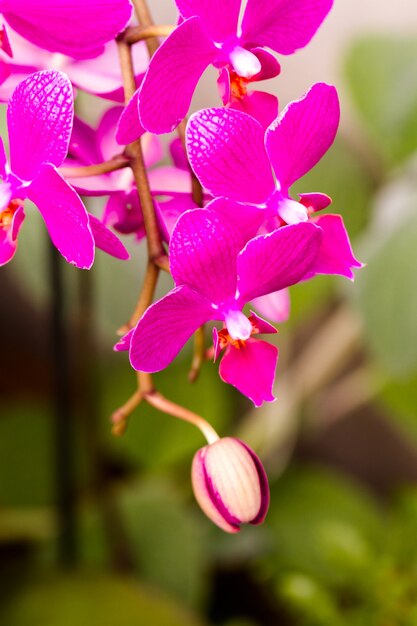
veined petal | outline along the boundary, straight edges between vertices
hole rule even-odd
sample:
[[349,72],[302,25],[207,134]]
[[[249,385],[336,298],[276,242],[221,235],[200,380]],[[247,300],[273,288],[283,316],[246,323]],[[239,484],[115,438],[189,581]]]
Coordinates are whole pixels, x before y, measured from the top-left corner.
[[238,348],[232,345],[228,346],[219,366],[219,373],[223,381],[232,385],[245,395],[251,399],[255,406],[260,406],[264,401],[271,402],[275,400],[272,391],[278,357],[278,348],[261,340],[250,339],[240,343]]
[[95,246],[101,250],[114,257],[125,261],[131,257],[125,247],[115,234],[110,230],[98,219],[89,213],[89,222],[92,234],[95,242]]
[[265,210],[254,205],[240,203],[224,198],[216,198],[206,205],[206,209],[218,212],[226,216],[227,220],[232,223],[237,232],[241,233],[242,239],[244,244],[257,235],[259,228],[264,220],[265,214]]
[[344,225],[341,215],[327,214],[312,219],[311,221],[321,228],[323,232],[322,242],[315,260],[304,278],[309,278],[317,274],[336,274],[344,276],[352,280],[354,279],[354,274],[351,268],[360,268],[364,265],[356,259],[353,253],[348,234]]
[[290,299],[288,289],[282,289],[282,290],[270,293],[252,300],[252,304],[258,312],[259,312],[264,316],[274,322],[282,323],[288,320],[290,311]]
[[275,186],[268,157],[264,145],[264,132],[259,122],[243,112],[222,108],[213,108],[200,111],[192,116],[187,125],[187,150],[191,165],[203,186],[214,196],[224,196],[233,200],[256,204],[265,202],[274,190]]
[[172,275],[176,285],[186,284],[207,298],[210,302],[218,304],[234,298],[236,290],[237,277],[236,270],[236,262],[237,256],[243,244],[242,238],[225,216],[206,209],[197,209],[184,213],[179,219],[171,237],[170,248],[170,266]]
[[331,146],[335,138],[339,122],[340,112],[338,97],[336,89],[329,85],[322,83],[316,83],[300,100],[290,103],[275,122],[271,124],[266,133],[266,148],[276,175],[281,184],[281,188],[284,192],[297,180],[311,169],[318,162]]
[[316,258],[321,244],[322,236],[322,230],[310,222],[305,222],[294,225],[282,227],[266,235],[259,236],[251,240],[240,253],[237,261],[239,298],[241,302],[247,302],[257,297],[280,290],[300,281],[308,271]]
[[139,94],[139,88],[134,94],[129,102],[121,114],[117,124],[116,139],[117,143],[123,145],[127,145],[138,139],[145,131],[141,123],[139,116],[138,104]]
[[213,317],[213,309],[207,299],[186,286],[181,286],[173,290],[160,300],[150,306],[139,321],[131,338],[130,361],[135,370],[147,372],[157,372],[168,366],[195,331],[204,323]]
[[139,114],[142,125],[149,131],[157,134],[171,132],[187,114],[195,88],[201,75],[216,57],[217,51],[212,41],[208,37],[199,17],[193,17],[181,23],[162,44],[152,58],[139,92]]
[[323,210],[329,206],[332,202],[332,200],[327,194],[316,192],[311,192],[307,193],[299,194],[300,202],[302,204],[310,211],[315,212]]
[[258,121],[265,130],[278,115],[278,100],[276,96],[265,92],[255,91],[249,91],[248,93],[240,98],[232,100],[228,106],[233,109],[241,111],[249,115]]
[[32,180],[45,161],[59,167],[67,154],[73,121],[73,93],[71,84],[66,75],[61,72],[53,71],[41,71],[33,74],[19,84],[14,91],[9,102],[7,113],[7,119],[10,142],[10,161],[13,172],[26,181]]
[[53,243],[65,259],[70,263],[82,269],[88,269],[92,266],[94,258],[94,241],[89,224],[89,218],[86,210],[81,200],[75,191],[69,186],[51,164],[44,164],[39,173],[27,189],[27,197],[36,204],[44,220]]
[[175,0],[177,6],[181,16],[185,19],[195,16],[199,16],[205,28],[212,39],[217,42],[222,42],[228,37],[232,35],[236,35],[241,2],[241,0],[204,0]]
[[52,52],[60,52],[76,58],[83,58],[95,56],[102,51],[104,44],[115,38],[117,34],[123,30],[130,19],[132,12],[132,3],[128,0],[18,0],[0,0],[0,10],[11,27],[22,36],[29,41]]
[[332,7],[333,0],[248,0],[242,23],[242,39],[245,44],[249,44],[268,47],[281,54],[291,54],[297,50],[304,47],[311,39]]

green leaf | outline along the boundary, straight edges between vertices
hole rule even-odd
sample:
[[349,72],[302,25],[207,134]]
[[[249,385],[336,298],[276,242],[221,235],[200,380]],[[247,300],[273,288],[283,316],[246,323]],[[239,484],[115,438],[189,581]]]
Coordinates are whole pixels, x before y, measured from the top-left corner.
[[[381,362],[389,374],[395,377],[408,377],[417,372],[417,326],[416,322],[417,302],[417,291],[415,287],[417,271],[417,197],[414,201],[415,212],[414,216],[406,220],[388,236],[382,235],[376,249],[370,250],[377,242],[378,233],[375,229],[369,237],[368,254],[362,257],[369,263],[358,275],[355,291],[357,301],[365,326],[365,338],[374,354]],[[367,244],[363,245],[364,250]]]
[[417,149],[417,53],[417,42],[415,37],[374,36],[359,40],[352,48],[346,62],[346,75],[352,97],[378,153],[383,157],[386,165],[392,166],[403,160]]
[[372,500],[361,489],[342,477],[311,467],[290,471],[281,478],[271,490],[271,506],[267,521],[277,545],[273,560],[268,562],[277,574],[287,571],[296,571],[314,578],[319,582],[331,586],[356,585],[372,565],[381,534],[379,511]]
[[142,579],[180,599],[187,604],[196,604],[201,598],[204,587],[204,574],[206,563],[204,533],[198,519],[193,517],[196,509],[185,506],[178,494],[174,484],[155,480],[132,485],[122,493],[121,506],[125,526],[138,566],[138,570]]
[[95,626],[152,626],[196,626],[200,623],[178,605],[159,594],[144,588],[131,579],[102,574],[95,575],[77,572],[72,575],[56,574],[53,578],[37,580],[11,598],[10,604],[0,611],[0,622],[9,626]]

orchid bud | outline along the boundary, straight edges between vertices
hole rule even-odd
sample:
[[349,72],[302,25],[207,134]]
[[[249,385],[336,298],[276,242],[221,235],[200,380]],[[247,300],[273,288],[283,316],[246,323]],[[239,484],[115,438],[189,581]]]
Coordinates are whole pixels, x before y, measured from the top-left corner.
[[192,472],[192,481],[194,493],[198,503],[204,512],[214,523],[227,532],[234,533],[239,532],[241,524],[247,523],[256,525],[262,523],[266,515],[269,504],[269,489],[267,477],[259,458],[246,444],[235,438],[226,437],[218,440],[198,451],[193,459]]

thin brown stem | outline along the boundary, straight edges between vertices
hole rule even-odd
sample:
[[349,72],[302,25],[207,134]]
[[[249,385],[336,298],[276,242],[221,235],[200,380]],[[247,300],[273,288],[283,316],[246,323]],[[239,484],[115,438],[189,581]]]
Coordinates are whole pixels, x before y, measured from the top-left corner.
[[58,168],[59,173],[66,178],[79,178],[105,174],[125,168],[130,166],[130,160],[122,154],[107,161],[97,164],[76,167],[66,166]]
[[[140,24],[143,29],[150,27],[154,25],[149,9],[145,0],[132,0],[135,9],[136,15]],[[146,43],[150,58],[155,53],[159,46],[158,38],[154,37],[152,38],[146,39]]]
[[219,439],[218,435],[211,425],[203,418],[197,414],[167,399],[157,391],[154,390],[144,395],[144,398],[150,405],[167,414],[192,424],[200,430],[209,444],[213,443]]
[[112,430],[113,435],[117,436],[121,436],[126,431],[128,419],[133,411],[134,411],[143,399],[143,394],[138,389],[126,402],[113,413],[111,417],[111,421],[113,425]]
[[127,44],[132,45],[138,42],[160,37],[168,37],[173,31],[175,29],[175,25],[155,25],[153,24],[147,27],[139,26],[129,27],[123,34],[123,39]]
[[140,319],[147,308],[152,301],[156,286],[159,274],[159,267],[150,261],[148,263],[142,288],[136,307],[128,323],[121,327],[118,331],[118,333],[123,335],[136,325],[139,319]]
[[204,326],[202,326],[194,333],[194,350],[193,357],[190,370],[188,376],[189,382],[195,382],[199,375],[203,364],[205,359],[205,339]]

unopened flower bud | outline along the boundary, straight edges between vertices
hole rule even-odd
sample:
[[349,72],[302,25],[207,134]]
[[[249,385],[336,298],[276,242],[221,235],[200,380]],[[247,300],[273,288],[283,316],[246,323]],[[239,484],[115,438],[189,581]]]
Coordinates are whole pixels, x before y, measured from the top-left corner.
[[241,524],[247,523],[256,525],[262,523],[266,515],[269,504],[269,490],[267,476],[257,455],[243,442],[235,438],[226,437],[218,440],[211,444],[199,450],[194,457],[192,468],[192,483],[196,499],[204,512],[214,523],[227,532],[234,533],[239,532]]

